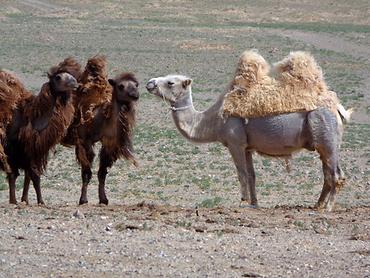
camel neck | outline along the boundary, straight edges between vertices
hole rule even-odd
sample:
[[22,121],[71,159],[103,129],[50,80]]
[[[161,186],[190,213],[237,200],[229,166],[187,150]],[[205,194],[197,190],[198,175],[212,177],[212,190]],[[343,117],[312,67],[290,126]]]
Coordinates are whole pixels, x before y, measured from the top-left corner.
[[218,130],[220,126],[222,119],[218,116],[219,111],[217,103],[208,109],[200,112],[194,109],[191,94],[190,92],[187,97],[183,98],[176,102],[172,106],[172,115],[175,123],[177,127],[181,134],[189,140],[198,143],[206,143],[218,141]]

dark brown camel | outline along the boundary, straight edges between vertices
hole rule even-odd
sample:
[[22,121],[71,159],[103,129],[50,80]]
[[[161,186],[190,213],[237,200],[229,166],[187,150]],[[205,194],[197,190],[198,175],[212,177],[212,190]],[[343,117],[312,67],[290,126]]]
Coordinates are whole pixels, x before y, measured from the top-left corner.
[[0,163],[2,169],[7,173],[11,172],[10,166],[9,166],[5,152],[6,135],[6,131],[8,126],[12,121],[14,112],[18,105],[21,100],[30,96],[31,96],[31,92],[27,91],[21,82],[14,74],[4,70],[0,70]]
[[95,156],[93,148],[95,143],[100,141],[102,145],[99,156],[100,162],[98,174],[99,186],[99,203],[108,204],[108,200],[105,191],[105,181],[108,170],[117,159],[124,158],[131,161],[136,165],[135,159],[133,155],[132,138],[132,131],[135,121],[135,104],[139,97],[138,82],[134,75],[130,73],[123,73],[112,79],[107,80],[106,71],[106,63],[104,58],[100,57],[95,57],[90,59],[82,75],[80,88],[78,88],[76,105],[77,109],[74,123],[70,128],[66,137],[63,141],[63,145],[76,145],[76,158],[81,166],[82,186],[79,204],[83,204],[88,202],[87,195],[87,188],[92,176],[91,166]]
[[[38,204],[44,204],[41,193],[40,182],[40,176],[45,170],[47,163],[48,153],[56,144],[60,143],[73,119],[74,113],[74,109],[71,97],[72,92],[77,88],[78,84],[76,79],[73,75],[77,76],[80,69],[78,64],[73,58],[67,58],[57,66],[51,68],[48,73],[49,81],[43,85],[40,92],[37,96],[31,95],[23,99],[15,110],[10,124],[7,130],[6,137],[5,153],[11,170],[7,175],[10,193],[9,200],[10,203],[16,203],[15,187],[17,177],[19,176],[19,169],[25,170],[25,177],[22,200],[28,204],[28,192],[31,179],[36,192]],[[4,165],[0,165],[3,170]]]

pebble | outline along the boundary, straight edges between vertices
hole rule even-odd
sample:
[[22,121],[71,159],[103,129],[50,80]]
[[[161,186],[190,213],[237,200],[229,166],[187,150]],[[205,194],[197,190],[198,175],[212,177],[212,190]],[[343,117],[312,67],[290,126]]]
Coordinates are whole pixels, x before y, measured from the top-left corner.
[[73,217],[77,218],[82,219],[84,218],[84,214],[78,210],[77,210],[73,213]]

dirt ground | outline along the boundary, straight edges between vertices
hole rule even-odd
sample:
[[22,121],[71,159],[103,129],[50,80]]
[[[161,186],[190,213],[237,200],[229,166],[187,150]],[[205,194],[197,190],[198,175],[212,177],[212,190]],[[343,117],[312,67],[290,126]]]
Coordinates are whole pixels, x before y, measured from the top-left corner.
[[[112,1],[82,1],[25,0],[21,1],[0,1],[0,66],[17,73],[29,89],[37,92],[44,80],[47,69],[67,56],[75,56],[83,63],[98,52],[108,56],[110,76],[126,69],[135,72],[139,78],[141,95],[134,144],[140,166],[136,168],[123,161],[117,162],[110,170],[107,181],[108,206],[98,206],[96,168],[89,190],[89,205],[77,206],[80,190],[80,170],[74,158],[74,150],[58,146],[50,158],[47,171],[42,178],[42,190],[46,206],[37,206],[34,192],[30,190],[30,205],[8,205],[8,185],[2,173],[0,180],[0,277],[297,277],[370,277],[370,12],[368,1],[277,1]],[[292,50],[306,50],[312,53],[322,67],[328,84],[339,96],[345,107],[354,107],[353,121],[346,127],[340,161],[347,178],[346,185],[339,194],[335,210],[330,213],[314,210],[323,182],[320,161],[316,153],[303,152],[294,156],[291,173],[287,173],[282,161],[254,156],[257,178],[257,192],[261,209],[239,208],[240,192],[235,170],[227,151],[219,144],[191,145],[175,130],[167,105],[145,93],[145,82],[151,78],[171,73],[186,74],[193,79],[194,104],[199,111],[208,108],[226,87],[234,71],[238,56],[246,48],[257,48],[270,63],[280,60]],[[22,181],[20,177],[17,196],[20,200]]]

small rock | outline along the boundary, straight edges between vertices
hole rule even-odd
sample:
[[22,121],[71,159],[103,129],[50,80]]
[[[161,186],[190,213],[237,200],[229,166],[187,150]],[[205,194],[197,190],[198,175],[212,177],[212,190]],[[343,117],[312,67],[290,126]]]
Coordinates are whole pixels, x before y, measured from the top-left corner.
[[207,228],[202,226],[198,226],[194,228],[195,231],[201,233],[205,232],[207,229]]
[[249,272],[250,273],[246,273],[242,274],[242,277],[250,277],[257,278],[264,277],[264,276],[257,273]]
[[319,234],[328,234],[328,233],[327,229],[321,226],[316,226],[313,228],[316,233]]
[[73,217],[81,219],[84,218],[84,214],[78,210],[77,210],[73,213]]

